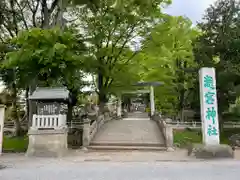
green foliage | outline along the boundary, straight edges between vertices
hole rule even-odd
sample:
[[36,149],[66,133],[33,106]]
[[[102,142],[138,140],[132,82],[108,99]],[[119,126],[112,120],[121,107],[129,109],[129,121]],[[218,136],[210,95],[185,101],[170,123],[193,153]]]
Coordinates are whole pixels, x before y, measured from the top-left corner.
[[89,72],[97,74],[98,78],[97,79],[98,83],[97,87],[101,98],[102,97],[109,93],[116,93],[117,89],[122,90],[117,88],[123,85],[128,89],[132,84],[132,82],[138,79],[138,74],[136,71],[136,75],[130,75],[130,70],[133,70],[133,65],[137,65],[135,57],[140,51],[129,47],[137,46],[135,41],[136,37],[145,37],[151,28],[155,21],[161,19],[160,5],[169,3],[169,1],[156,0],[152,1],[133,1],[119,0],[109,1],[104,0],[100,1],[94,1],[83,7],[78,8],[75,12],[79,18],[79,21],[76,26],[86,27],[81,32],[83,36],[87,37],[87,44],[89,44],[89,53],[93,57],[88,59],[86,66]]
[[24,31],[17,36],[18,37],[12,39],[11,44],[15,49],[14,51],[7,53],[5,62],[3,66],[9,69],[17,67],[16,72],[20,84],[29,84],[35,81],[44,81],[48,85],[52,84],[58,80],[62,77],[65,82],[70,84],[69,78],[72,78],[73,74],[81,67],[83,61],[82,54],[85,48],[83,44],[76,37],[71,31],[66,31],[62,32],[58,29],[49,29],[47,30],[35,28],[28,31]]
[[[192,67],[196,66],[193,61],[192,44],[193,40],[197,37],[198,33],[195,29],[191,27],[192,25],[189,20],[182,17],[174,17],[166,15],[161,22],[156,25],[151,32],[150,38],[146,39],[145,43],[147,48],[144,51],[139,57],[141,59],[142,69],[141,76],[143,81],[160,81],[164,82],[164,85],[156,88],[157,106],[163,113],[172,114],[176,113],[183,108],[183,105],[187,104],[186,99],[185,92],[192,88],[192,81],[194,81],[194,77],[184,72],[184,68]],[[184,99],[182,100],[184,104],[180,104],[180,98],[183,93]]]
[[[81,102],[86,101],[79,93],[80,89],[86,84],[82,81],[85,72],[96,76],[98,94],[101,102],[106,101],[109,94],[119,94],[121,91],[135,89],[132,85],[139,81],[162,81],[165,85],[155,88],[157,108],[167,114],[176,114],[186,108],[192,108],[197,109],[199,104],[198,80],[196,72],[192,73],[187,72],[188,69],[197,69],[204,66],[216,67],[217,73],[217,84],[219,108],[220,113],[228,111],[229,105],[234,103],[240,92],[240,72],[239,68],[240,36],[240,12],[239,3],[233,0],[219,1],[207,10],[203,22],[198,25],[199,30],[193,27],[189,19],[167,15],[161,12],[162,7],[171,3],[169,0],[90,0],[80,0],[64,1],[64,7],[57,8],[58,1],[51,1],[45,13],[41,13],[45,3],[37,7],[28,0],[21,0],[19,4],[14,0],[7,6],[5,0],[0,5],[0,58],[2,62],[0,70],[1,78],[6,86],[16,95],[20,89],[25,89],[32,85],[45,86],[66,86]],[[66,23],[65,31],[51,26],[59,23],[54,21],[62,21],[63,17],[57,15],[67,11],[68,17],[78,20]],[[31,22],[26,23],[26,14],[31,14]],[[22,7],[25,3],[36,8],[35,13],[28,6]],[[20,28],[27,30],[19,33]],[[49,29],[31,28],[33,27],[40,27]],[[237,112],[237,107],[232,111]],[[58,13],[54,14],[56,9]]]
[[215,67],[216,69],[217,86],[219,111],[220,115],[224,112],[228,110],[230,104],[234,103],[239,91],[238,92],[240,80],[239,73],[239,43],[240,31],[239,33],[240,23],[239,21],[240,17],[240,5],[238,1],[233,0],[229,0],[225,1],[222,0],[217,2],[213,5],[207,9],[204,19],[205,21],[199,25],[200,30],[202,31],[202,35],[198,39],[196,43],[195,50],[195,59],[199,66]]

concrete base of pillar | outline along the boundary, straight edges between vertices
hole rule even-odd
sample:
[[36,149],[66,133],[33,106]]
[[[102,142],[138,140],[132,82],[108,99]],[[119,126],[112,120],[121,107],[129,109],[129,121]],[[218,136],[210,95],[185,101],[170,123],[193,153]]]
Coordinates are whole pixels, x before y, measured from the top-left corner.
[[176,150],[174,148],[170,147],[168,147],[167,150],[167,152],[174,152]]
[[87,152],[88,150],[88,148],[87,147],[83,147],[80,149],[84,152]]
[[28,133],[29,137],[29,142],[28,149],[26,153],[26,156],[30,156],[47,157],[61,157],[67,154],[68,148],[67,142],[68,130],[67,128],[61,128],[63,129],[53,130],[40,130],[30,129]]
[[234,152],[230,146],[228,145],[223,144],[217,145],[210,145],[196,144],[192,144],[188,149],[188,155],[191,156],[202,159],[206,159],[221,158],[233,158],[234,156]]

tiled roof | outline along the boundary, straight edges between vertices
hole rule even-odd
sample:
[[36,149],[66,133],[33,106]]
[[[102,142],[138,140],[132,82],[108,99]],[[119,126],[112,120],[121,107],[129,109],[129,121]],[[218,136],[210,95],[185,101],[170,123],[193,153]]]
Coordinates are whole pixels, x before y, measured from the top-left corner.
[[34,100],[52,100],[50,99],[55,100],[67,100],[69,97],[69,91],[65,88],[37,88],[29,98],[29,99]]

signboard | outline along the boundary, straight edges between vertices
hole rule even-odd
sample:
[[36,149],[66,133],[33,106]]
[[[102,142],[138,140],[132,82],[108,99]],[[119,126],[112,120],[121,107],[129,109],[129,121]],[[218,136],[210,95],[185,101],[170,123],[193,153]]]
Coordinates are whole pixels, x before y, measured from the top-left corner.
[[60,114],[60,104],[58,103],[38,103],[37,108],[37,114],[40,115],[53,115]]
[[2,154],[3,142],[3,134],[4,120],[5,107],[2,105],[0,105],[0,156]]
[[216,84],[215,69],[213,68],[201,68],[199,72],[200,93],[201,112],[202,128],[203,139],[203,143],[207,145],[214,145],[219,144],[219,133],[218,112],[217,99]]

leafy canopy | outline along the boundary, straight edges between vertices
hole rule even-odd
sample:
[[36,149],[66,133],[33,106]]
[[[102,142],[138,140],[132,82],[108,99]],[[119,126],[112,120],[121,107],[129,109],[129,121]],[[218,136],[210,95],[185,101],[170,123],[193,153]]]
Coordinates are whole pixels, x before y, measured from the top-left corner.
[[17,73],[20,80],[24,81],[25,78],[29,79],[28,76],[32,76],[30,82],[38,80],[41,81],[45,81],[51,84],[51,81],[55,81],[61,77],[65,77],[73,73],[81,67],[83,59],[81,54],[84,52],[85,48],[82,42],[75,36],[73,31],[66,31],[62,32],[58,29],[45,29],[33,28],[32,30],[26,31],[21,32],[17,37],[12,39],[11,45],[14,50],[11,52],[7,53],[6,58],[4,65],[7,68],[16,68]]

